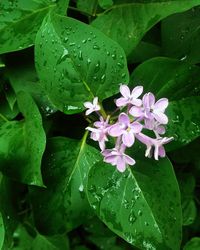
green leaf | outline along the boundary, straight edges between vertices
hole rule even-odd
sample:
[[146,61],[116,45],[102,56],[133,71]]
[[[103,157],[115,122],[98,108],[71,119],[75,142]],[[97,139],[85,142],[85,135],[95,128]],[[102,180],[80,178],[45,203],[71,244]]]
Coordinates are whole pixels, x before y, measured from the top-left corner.
[[183,226],[192,225],[195,220],[197,215],[197,211],[196,206],[194,200],[195,179],[192,174],[185,174],[181,173],[178,177],[179,185],[181,193],[182,212],[183,218]]
[[69,248],[68,240],[66,235],[60,236],[62,235],[56,236],[48,237],[37,234],[34,238],[30,235],[28,233],[25,228],[21,225],[20,224],[14,233],[15,242],[17,242],[14,247],[11,248],[14,250],[25,250],[23,249],[30,250],[62,250],[64,249],[68,250]]
[[169,118],[169,122],[166,127],[166,135],[168,136],[172,136],[174,137],[174,141],[173,141],[166,146],[170,150],[175,149],[189,143],[200,135],[200,96],[196,96],[194,97],[190,97],[182,99],[182,100],[170,102],[170,103],[166,111],[166,113]]
[[5,234],[5,230],[3,220],[1,213],[0,214],[0,248],[1,250],[3,245]]
[[36,0],[38,1],[32,0],[18,0],[12,1],[14,0],[1,0],[0,5],[1,14],[0,17],[0,42],[1,46],[0,49],[0,53],[4,53],[23,49],[31,46],[34,44],[35,36],[45,16],[50,10],[54,9],[63,15],[66,12],[65,5],[67,9],[68,0],[59,0],[57,4],[51,0]]
[[164,54],[170,57],[177,58],[194,63],[200,63],[200,53],[199,49],[200,37],[200,32],[199,28],[200,24],[200,6],[184,13],[177,14],[169,17],[162,21],[162,42]]
[[92,16],[95,15],[98,4],[98,0],[77,0],[77,6],[78,10],[82,11],[84,13]]
[[159,162],[141,157],[136,162],[135,166],[127,169],[124,173],[118,172],[114,167],[109,164],[100,162],[94,165],[89,172],[88,185],[88,196],[90,204],[94,209],[100,218],[110,229],[129,243],[142,249],[179,249],[181,238],[181,213],[180,196],[178,187],[171,163],[167,158],[160,160]]
[[24,92],[19,92],[17,98],[19,109],[22,113],[25,119],[20,121],[8,121],[3,123],[0,128],[0,168],[3,173],[12,178],[21,182],[26,183],[32,185],[36,185],[43,186],[42,178],[41,173],[41,161],[42,157],[45,147],[46,139],[44,131],[42,125],[42,119],[37,107],[30,95]]
[[187,243],[183,248],[183,250],[199,250],[200,248],[200,238],[199,237],[195,237],[193,238],[188,242]]
[[145,61],[153,57],[156,57],[160,55],[161,53],[161,49],[158,45],[144,41],[141,41],[136,47],[129,55],[128,57],[128,61],[131,63],[136,63]]
[[72,139],[61,137],[56,137],[49,140],[47,144],[47,148],[44,156],[42,170],[44,178],[44,182],[48,189],[34,188],[30,188],[35,221],[37,228],[41,233],[50,235],[55,234],[59,234],[72,229],[80,225],[88,216],[91,212],[87,200],[85,197],[85,190],[88,172],[91,166],[95,164],[100,158],[98,151],[90,146],[86,145],[86,134],[81,142]]
[[57,110],[54,105],[50,101],[48,96],[44,90],[39,82],[39,80],[35,70],[34,65],[30,64],[25,65],[13,68],[9,68],[7,74],[7,76],[16,94],[21,91],[24,91],[29,93],[34,99],[42,111],[47,115],[54,113]]
[[140,84],[144,86],[145,92],[153,92],[156,96],[156,98],[160,98],[165,97],[169,98],[169,101],[178,100],[184,97],[192,96],[200,94],[200,80],[199,82],[200,74],[200,68],[191,64],[174,59],[167,58],[163,57],[157,57],[159,58],[154,58],[144,62],[137,67],[132,73],[130,82],[136,85]]
[[107,9],[113,5],[113,0],[98,0],[100,7],[104,9]]
[[[19,194],[18,190],[18,185],[7,178],[2,176],[2,180],[0,182],[0,212],[3,220],[2,221],[4,225],[5,234],[4,236],[3,245],[0,249],[5,250],[10,249],[10,248],[12,244],[12,239],[13,233],[15,230],[18,224],[19,218],[17,213]],[[1,239],[2,239],[0,236],[0,245],[2,244]]]
[[97,30],[90,26],[73,19],[56,15],[54,16],[49,16],[45,20],[36,38],[36,46],[35,50],[36,64],[36,68],[42,84],[53,104],[60,110],[66,113],[76,113],[82,111],[84,102],[92,99],[96,95],[102,100],[119,92],[119,82],[128,82],[129,78],[125,55],[122,49],[113,41]]
[[93,21],[92,25],[96,27],[121,45],[125,51],[128,56],[131,52],[137,45],[147,31],[157,23],[161,20],[170,15],[176,13],[185,11],[191,8],[200,4],[200,0],[176,0],[162,1],[146,0],[145,3],[142,1],[117,1],[117,3],[102,13]]

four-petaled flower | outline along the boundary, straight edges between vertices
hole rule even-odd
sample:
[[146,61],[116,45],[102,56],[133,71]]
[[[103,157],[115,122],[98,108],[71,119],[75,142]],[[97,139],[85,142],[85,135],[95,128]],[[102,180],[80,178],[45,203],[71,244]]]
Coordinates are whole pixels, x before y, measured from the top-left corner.
[[162,159],[162,157],[165,157],[166,153],[163,145],[168,143],[174,139],[173,137],[167,138],[169,137],[160,138],[162,137],[155,139],[151,138],[148,136],[141,133],[140,133],[136,135],[137,139],[142,142],[142,143],[146,145],[147,149],[146,148],[145,156],[150,158],[152,156],[152,152],[154,148],[154,159],[157,160],[158,160],[159,155]]
[[100,121],[96,121],[94,124],[94,125],[96,128],[89,127],[85,128],[90,131],[91,131],[91,139],[92,139],[99,142],[99,146],[102,151],[105,149],[105,142],[108,141],[107,135],[107,131],[110,125],[108,125],[109,118],[108,116],[105,122],[103,118],[104,117],[100,117]]
[[142,128],[142,125],[138,122],[133,122],[131,123],[129,118],[127,114],[126,113],[122,113],[119,115],[118,122],[110,127],[108,131],[109,134],[114,137],[118,137],[122,135],[122,141],[125,146],[130,147],[134,144],[135,138],[135,134],[141,132]]
[[116,101],[116,105],[119,107],[126,106],[124,105],[130,104],[134,105],[139,106],[143,103],[142,102],[140,99],[137,98],[142,94],[143,91],[143,87],[142,86],[138,86],[133,89],[131,93],[130,90],[128,86],[126,85],[121,85],[120,88],[120,93],[121,93],[123,97],[118,98]]
[[[165,126],[168,122],[168,117],[164,114],[168,104],[168,98],[162,98],[156,101],[154,95],[150,92],[143,96],[142,100],[138,98],[143,92],[143,86],[136,86],[131,92],[127,85],[120,85],[120,91],[123,96],[116,100],[116,106],[118,107],[115,112],[126,107],[126,112],[121,112],[118,117],[118,121],[108,115],[105,119],[105,112],[103,111],[98,103],[98,99],[96,96],[92,102],[85,102],[84,105],[87,108],[86,115],[88,115],[95,111],[100,117],[99,121],[94,122],[93,127],[85,128],[91,132],[90,136],[92,140],[97,141],[101,150],[101,153],[104,157],[104,161],[116,167],[121,172],[125,172],[127,165],[135,165],[135,160],[125,153],[126,148],[132,146],[136,139],[146,145],[145,157],[151,157],[153,154],[155,161],[160,157],[165,157],[165,153],[164,144],[168,143],[173,140],[173,137],[161,137],[165,132]],[[106,143],[110,137],[116,138],[114,148],[110,149],[106,149]],[[142,133],[143,128],[144,129],[152,130],[155,134],[154,139]],[[100,116],[101,113],[104,117]]]
[[89,109],[85,111],[87,112],[84,114],[88,115],[95,111],[99,111],[100,110],[100,106],[98,104],[98,97],[94,97],[92,104],[91,102],[85,102],[84,104],[85,108]]
[[117,168],[120,172],[124,172],[126,170],[126,166],[129,165],[133,165],[135,164],[135,160],[134,159],[127,155],[123,152],[124,150],[113,148],[114,149],[106,150],[102,153],[104,156],[104,160],[106,163],[110,163],[112,165],[117,167]]
[[153,94],[150,92],[143,96],[142,103],[143,101],[143,106],[139,107],[133,106],[130,110],[130,114],[134,116],[135,117],[144,118],[146,128],[151,129],[153,129],[154,121],[154,119],[160,123],[161,124],[167,124],[168,122],[168,118],[164,113],[168,105],[168,99],[166,98],[162,98],[155,102],[155,98]]

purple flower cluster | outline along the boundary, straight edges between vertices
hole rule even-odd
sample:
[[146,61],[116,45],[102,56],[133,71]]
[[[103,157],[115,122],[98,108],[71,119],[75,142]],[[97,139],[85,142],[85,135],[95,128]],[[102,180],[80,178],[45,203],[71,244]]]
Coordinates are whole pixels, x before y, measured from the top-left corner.
[[[124,172],[127,166],[135,164],[135,160],[125,153],[126,148],[132,147],[136,139],[145,145],[146,145],[145,157],[150,157],[154,155],[155,160],[158,160],[158,157],[165,157],[165,150],[163,145],[173,140],[173,136],[169,138],[160,136],[165,133],[165,126],[168,122],[168,118],[165,113],[165,111],[168,105],[168,98],[162,98],[156,101],[154,96],[151,92],[144,94],[142,99],[139,98],[143,92],[143,86],[137,86],[131,92],[127,85],[121,85],[120,88],[121,97],[116,100],[117,111],[121,110],[116,120],[109,115],[106,117],[101,116],[101,107],[96,96],[92,102],[85,102],[84,105],[87,108],[86,115],[96,112],[100,118],[99,121],[95,121],[92,127],[85,128],[91,132],[91,139],[98,142],[105,162],[117,167],[120,172]],[[111,149],[106,149],[106,142],[112,137],[115,141],[115,147]],[[153,138],[144,134],[144,130],[151,130],[155,136]]]

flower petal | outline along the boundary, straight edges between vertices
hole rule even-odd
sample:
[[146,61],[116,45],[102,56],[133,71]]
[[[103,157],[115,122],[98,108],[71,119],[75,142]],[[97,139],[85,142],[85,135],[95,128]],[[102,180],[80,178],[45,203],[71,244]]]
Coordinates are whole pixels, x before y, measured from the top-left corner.
[[89,108],[89,109],[93,108],[93,104],[90,102],[84,102],[84,104],[82,104],[86,107],[84,108]]
[[131,97],[136,98],[137,98],[142,94],[143,90],[143,86],[137,86],[132,90],[131,95]]
[[123,144],[127,146],[127,147],[131,147],[134,143],[135,139],[134,135],[131,131],[129,132],[125,131],[122,136],[122,140]]
[[125,162],[129,165],[134,165],[136,163],[134,159],[127,155],[124,155]]
[[92,109],[88,109],[88,111],[87,109],[85,113],[86,115],[87,116],[93,112],[93,110]]
[[123,131],[121,128],[122,127],[118,124],[120,123],[117,123],[113,125],[108,129],[108,134],[114,137],[118,137],[118,136],[122,135]]
[[93,105],[96,106],[97,106],[98,102],[98,97],[94,97],[93,101]]
[[166,115],[159,111],[155,110],[153,113],[154,118],[160,123],[163,124],[167,124],[168,122],[168,117]]
[[142,124],[141,124],[138,122],[134,122],[129,126],[131,127],[131,131],[134,133],[138,133],[141,132],[142,128],[143,128]]
[[123,125],[128,126],[130,124],[130,120],[127,114],[125,113],[121,113],[119,116],[119,117],[118,119],[119,123],[125,124]]
[[141,107],[135,107],[135,106],[131,108],[130,111],[129,111],[132,116],[137,117],[142,117],[143,116],[143,112]]
[[117,163],[117,168],[120,172],[124,172],[126,168],[126,164],[125,161],[122,156],[120,157],[118,157],[117,160],[116,165]]
[[146,94],[143,96],[143,104],[145,108],[150,108],[154,105],[155,101],[155,99],[154,95],[150,92]]
[[163,156],[164,158],[166,154],[165,150],[163,146],[160,146],[158,150],[158,155],[163,158]]
[[109,163],[112,165],[116,165],[117,163],[117,158],[119,157],[116,156],[110,155],[104,158],[104,162]]
[[159,110],[164,112],[167,107],[169,103],[168,99],[166,98],[162,98],[160,99],[155,103],[154,108],[154,109]]
[[131,104],[137,106],[141,106],[142,104],[142,100],[138,99],[132,99],[131,102]]
[[119,107],[127,105],[128,101],[129,100],[123,97],[119,98],[116,100],[116,106]]
[[130,96],[130,90],[128,86],[126,85],[121,85],[120,88],[120,92],[122,95],[123,96],[126,98],[129,98]]
[[150,129],[148,130],[153,130],[155,121],[154,119],[145,119],[145,128]]

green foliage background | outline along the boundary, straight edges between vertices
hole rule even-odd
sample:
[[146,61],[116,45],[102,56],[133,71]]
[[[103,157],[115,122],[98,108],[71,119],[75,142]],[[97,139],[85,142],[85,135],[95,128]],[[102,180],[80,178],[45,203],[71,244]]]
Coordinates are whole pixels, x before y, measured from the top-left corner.
[[[200,48],[200,0],[37,0],[0,0],[0,250],[69,250],[107,249],[118,250],[130,249],[159,250],[200,250],[200,154]],[[174,141],[167,145],[167,157],[158,161],[144,158],[144,148],[136,144],[130,153],[136,160],[136,165],[128,168],[123,174],[118,172],[111,165],[104,163],[97,147],[89,138],[85,128],[89,125],[84,116],[84,102],[98,96],[107,113],[112,112],[112,103],[118,94],[120,83],[125,83],[132,87],[143,84],[145,92],[152,91],[158,98],[167,97],[170,103],[167,112],[169,119],[166,136],[174,136]]]

